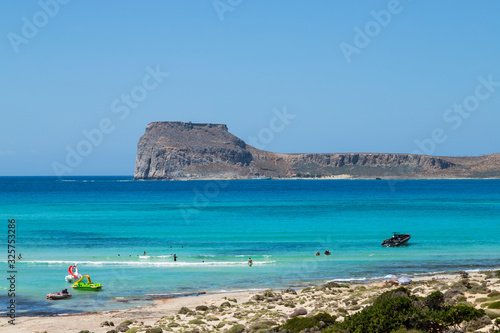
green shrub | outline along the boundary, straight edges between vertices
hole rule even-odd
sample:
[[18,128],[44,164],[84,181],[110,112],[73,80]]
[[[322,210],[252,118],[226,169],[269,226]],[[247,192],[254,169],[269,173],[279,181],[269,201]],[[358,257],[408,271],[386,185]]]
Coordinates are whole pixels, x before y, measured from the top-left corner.
[[263,295],[266,297],[274,297],[274,295],[273,290],[269,289],[268,289],[264,291]]
[[410,294],[406,288],[402,287],[395,290],[389,291],[382,294],[375,300],[373,305],[368,307],[357,313],[346,317],[344,322],[335,323],[335,329],[339,332],[376,332],[391,332],[404,329],[411,330],[420,330],[434,332],[444,332],[446,327],[459,324],[464,321],[470,321],[483,317],[485,312],[466,305],[449,306],[444,303],[444,297],[442,293],[438,292],[434,292],[422,300],[420,300]]
[[334,316],[332,316],[326,313],[319,313],[312,317],[316,319],[316,320],[324,322],[327,326],[335,323],[336,317]]
[[236,324],[238,325],[235,325],[229,329],[229,333],[242,333],[245,329],[244,325],[240,324]]
[[206,324],[203,320],[199,319],[194,319],[190,321],[187,323],[189,324],[199,325]]
[[219,323],[216,327],[217,328],[221,328],[228,324],[232,324],[232,322],[227,321],[223,321]]
[[486,296],[490,297],[499,296],[500,294],[500,292],[495,290],[493,291]]
[[184,315],[188,314],[192,314],[194,312],[192,311],[188,308],[186,307],[182,307],[178,312],[178,314],[184,314]]
[[323,322],[325,326],[329,326],[335,324],[336,317],[330,315],[326,313],[320,313],[312,317],[296,317],[288,320],[282,325],[278,327],[275,331],[287,330],[292,333],[297,333],[307,328],[320,327],[320,322]]
[[208,309],[208,307],[204,305],[199,305],[201,306],[196,306],[195,310],[200,311],[207,311]]
[[436,291],[427,296],[424,300],[424,304],[431,310],[437,311],[442,309],[442,308],[444,304],[444,296],[440,291]]
[[500,309],[500,301],[495,302],[491,303],[488,305],[488,309]]
[[145,333],[161,333],[164,331],[159,327],[153,327],[155,328],[150,328],[145,331]]
[[141,327],[134,327],[129,329],[124,333],[136,333],[141,329],[143,328]]
[[378,296],[373,303],[373,305],[376,305],[386,300],[398,297],[405,297],[409,298],[410,296],[410,292],[407,288],[403,287],[399,287],[399,288],[392,290],[387,291]]
[[486,294],[492,291],[486,287],[485,281],[481,284],[475,283],[476,282],[471,282],[467,279],[463,279],[459,281],[452,285],[452,288],[457,289],[461,291],[467,291],[468,293],[477,294]]
[[455,306],[451,306],[444,311],[437,313],[433,314],[437,320],[445,324],[445,326],[457,325],[464,321],[469,321],[485,316],[485,310],[479,310],[467,305],[460,304]]
[[339,328],[343,328],[348,332],[389,332],[400,329],[402,327],[406,327],[405,323],[407,322],[409,317],[413,315],[412,302],[409,297],[400,296],[392,298],[386,298],[384,294],[383,299],[377,301],[371,306],[366,308],[360,312],[346,317],[344,321],[338,324]]

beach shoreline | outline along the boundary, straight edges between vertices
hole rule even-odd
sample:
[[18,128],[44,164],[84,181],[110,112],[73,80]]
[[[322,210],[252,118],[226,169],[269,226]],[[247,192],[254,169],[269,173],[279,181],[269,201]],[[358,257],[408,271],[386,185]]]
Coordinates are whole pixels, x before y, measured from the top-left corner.
[[[21,316],[16,318],[15,325],[10,325],[6,321],[0,325],[0,332],[80,332],[84,330],[97,333],[112,332],[122,323],[129,323],[128,328],[138,327],[143,328],[162,327],[164,331],[183,331],[197,327],[211,331],[225,331],[235,325],[249,327],[253,324],[265,321],[271,323],[282,324],[295,309],[304,308],[311,314],[326,312],[340,317],[354,313],[365,307],[374,296],[400,285],[381,280],[371,280],[367,283],[360,282],[340,283],[330,282],[323,285],[294,290],[290,288],[282,290],[246,291],[201,294],[182,297],[160,297],[152,299],[155,304],[126,310],[45,316]],[[447,272],[417,276],[411,284],[404,284],[416,294],[424,296],[435,290],[446,290],[463,279],[463,272]],[[491,278],[492,271],[473,271],[466,274],[472,284],[480,284],[489,290],[500,292],[500,279],[496,277]],[[476,301],[486,295],[465,292],[463,298],[478,308],[482,305]],[[329,285],[340,286],[338,290],[332,294],[323,286]],[[112,322],[113,326],[105,325]]]

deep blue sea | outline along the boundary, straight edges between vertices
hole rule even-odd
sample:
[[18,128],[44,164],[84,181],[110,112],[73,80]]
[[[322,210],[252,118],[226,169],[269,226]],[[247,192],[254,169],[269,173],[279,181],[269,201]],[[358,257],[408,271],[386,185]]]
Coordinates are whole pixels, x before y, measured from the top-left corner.
[[[0,217],[3,223],[1,241],[3,252],[0,256],[1,288],[0,302],[7,305],[9,288],[7,254],[8,219],[15,219],[16,257],[21,251],[22,259],[15,262],[17,315],[48,314],[125,309],[148,303],[151,298],[162,296],[272,288],[298,287],[330,280],[355,280],[368,282],[388,274],[403,274],[417,279],[422,274],[446,271],[500,269],[500,180],[411,180],[401,181],[369,180],[243,180],[221,181],[135,181],[130,177],[76,177],[63,180],[51,177],[0,177]],[[90,275],[92,282],[102,283],[105,287],[98,292],[72,290],[64,278],[68,273],[68,266],[78,263],[79,272]],[[410,233],[412,237],[407,247],[383,248],[380,243],[393,232]],[[73,295],[70,300],[46,301],[46,293],[60,291],[67,287]],[[249,257],[253,260],[253,267],[246,265]],[[331,250],[332,256],[322,255],[325,250]],[[179,258],[174,263],[173,253]],[[320,250],[321,256],[313,255]]]

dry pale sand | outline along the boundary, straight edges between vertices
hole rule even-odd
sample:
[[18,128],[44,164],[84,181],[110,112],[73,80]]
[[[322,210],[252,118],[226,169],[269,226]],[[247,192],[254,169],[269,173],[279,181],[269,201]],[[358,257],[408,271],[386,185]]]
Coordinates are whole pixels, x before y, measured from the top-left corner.
[[[145,332],[152,328],[162,328],[162,331],[185,332],[224,332],[239,324],[244,326],[248,333],[283,323],[293,311],[302,308],[307,310],[308,315],[324,312],[337,316],[339,320],[368,306],[371,300],[383,292],[396,287],[383,282],[368,284],[352,284],[347,287],[334,287],[318,286],[295,291],[291,290],[230,293],[158,300],[155,305],[125,311],[48,317],[17,317],[15,326],[8,324],[4,318],[0,326],[0,332],[21,332],[25,333],[38,332],[80,332],[84,330],[99,333],[119,331],[117,326],[126,321],[131,332]],[[499,300],[500,296],[487,297],[493,291],[500,291],[500,279],[487,272],[470,274],[467,287],[463,292],[455,295],[455,301],[466,302],[478,308],[486,309],[487,304]],[[414,278],[414,283],[407,285],[415,295],[425,296],[436,290],[445,291],[456,288],[458,282],[463,281],[461,276],[448,274]],[[488,332],[494,325],[489,324],[476,332]],[[500,310],[488,310],[489,315],[500,316]],[[102,325],[106,322],[113,322],[114,326]],[[185,311],[178,312],[184,307],[191,311]]]

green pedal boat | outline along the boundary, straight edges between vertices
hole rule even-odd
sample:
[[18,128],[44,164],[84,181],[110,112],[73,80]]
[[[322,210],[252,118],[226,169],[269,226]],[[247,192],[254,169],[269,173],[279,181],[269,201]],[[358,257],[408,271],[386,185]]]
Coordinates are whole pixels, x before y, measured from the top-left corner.
[[[72,288],[82,290],[90,290],[97,291],[102,289],[100,288],[104,287],[99,283],[92,283],[90,277],[87,275],[83,275],[81,278],[72,285]],[[87,278],[88,283],[81,282],[84,278]]]

